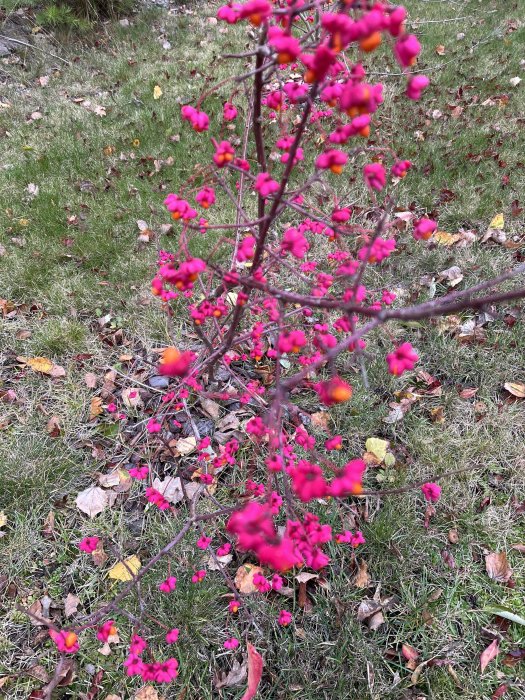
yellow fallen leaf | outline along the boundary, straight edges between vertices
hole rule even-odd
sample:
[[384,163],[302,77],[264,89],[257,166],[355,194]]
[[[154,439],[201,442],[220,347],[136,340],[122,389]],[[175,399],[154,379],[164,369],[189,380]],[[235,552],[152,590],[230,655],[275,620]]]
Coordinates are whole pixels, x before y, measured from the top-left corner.
[[381,461],[383,461],[386,455],[387,450],[389,442],[378,438],[371,437],[373,438],[368,438],[365,444],[366,450],[374,455]]
[[525,398],[525,383],[519,382],[506,382],[503,387],[511,394],[516,397],[521,398]]
[[141,567],[141,563],[136,555],[132,555],[122,562],[119,562],[112,567],[108,573],[108,576],[113,579],[124,582],[133,580],[133,576],[137,574]]
[[40,372],[46,374],[51,374],[53,366],[53,362],[49,359],[44,357],[30,357],[25,360],[26,364],[30,367],[35,371]]
[[5,511],[0,511],[0,528],[4,527],[7,523],[7,517],[4,512]]
[[436,242],[440,245],[446,246],[450,246],[460,240],[461,236],[458,234],[451,234],[447,232],[443,231],[437,231],[433,237]]
[[498,213],[492,220],[489,225],[490,230],[491,229],[496,229],[500,230],[504,228],[504,217],[502,213]]
[[157,85],[155,85],[153,92],[153,97],[156,101],[157,100],[161,97],[163,93],[161,88]]

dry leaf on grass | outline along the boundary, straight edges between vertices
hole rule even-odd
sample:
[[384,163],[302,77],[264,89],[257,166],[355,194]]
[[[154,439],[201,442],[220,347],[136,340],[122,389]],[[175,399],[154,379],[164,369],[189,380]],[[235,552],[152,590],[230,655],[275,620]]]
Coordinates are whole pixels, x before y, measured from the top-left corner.
[[175,443],[175,448],[180,455],[185,456],[191,454],[196,448],[197,442],[195,436],[190,436],[185,438],[181,438]]
[[367,439],[365,445],[366,451],[372,454],[381,462],[385,459],[386,453],[389,446],[388,441],[378,438],[372,437]]
[[109,504],[110,500],[108,494],[108,492],[97,486],[92,486],[79,493],[76,499],[76,504],[79,509],[91,518],[93,518],[104,510]]
[[109,570],[108,574],[109,578],[124,582],[131,581],[141,568],[141,563],[136,555],[132,555],[123,561],[116,564]]
[[263,661],[262,657],[249,641],[247,644],[248,657],[247,661],[248,665],[248,686],[246,691],[240,700],[251,700],[255,697],[260,681],[262,677]]
[[160,700],[158,692],[153,685],[146,685],[140,689],[135,693],[134,700]]
[[75,595],[69,592],[64,601],[64,616],[69,617],[76,613],[78,609],[78,605],[80,604],[80,599]]
[[84,381],[87,387],[92,389],[96,388],[97,382],[97,377],[94,373],[90,372],[87,372],[84,377]]
[[329,412],[325,411],[320,411],[310,415],[312,425],[316,428],[329,432],[330,416]]
[[43,357],[32,357],[28,358],[20,356],[16,359],[25,365],[30,367],[33,371],[48,375],[54,378],[64,377],[66,373],[64,368],[54,363],[50,359]]
[[504,389],[514,396],[518,398],[525,398],[525,383],[521,382],[506,382],[504,385]]
[[500,651],[499,646],[499,639],[494,639],[492,643],[483,651],[480,657],[480,669],[482,674],[488,665],[492,660],[496,658]]
[[361,559],[358,564],[358,570],[353,582],[357,588],[367,588],[370,584],[370,577],[368,573],[367,562],[363,559]]
[[102,403],[102,399],[99,397],[93,397],[90,402],[89,420],[91,421],[96,419],[99,415],[103,413]]
[[501,583],[506,583],[512,578],[512,570],[508,562],[505,552],[496,552],[492,553],[485,554],[485,564],[487,573],[490,578]]
[[220,672],[215,675],[213,680],[214,686],[217,690],[225,687],[229,687],[237,685],[243,682],[247,676],[247,665],[246,661],[241,664],[236,660],[234,660],[232,667],[228,673],[224,672]]
[[235,585],[240,592],[244,594],[253,594],[259,591],[253,583],[253,579],[256,574],[263,574],[263,569],[258,566],[250,564],[244,564],[238,568],[234,579]]
[[181,481],[179,477],[168,477],[161,481],[158,477],[154,479],[152,486],[163,495],[166,500],[173,504],[180,502],[184,498],[184,494],[182,490]]

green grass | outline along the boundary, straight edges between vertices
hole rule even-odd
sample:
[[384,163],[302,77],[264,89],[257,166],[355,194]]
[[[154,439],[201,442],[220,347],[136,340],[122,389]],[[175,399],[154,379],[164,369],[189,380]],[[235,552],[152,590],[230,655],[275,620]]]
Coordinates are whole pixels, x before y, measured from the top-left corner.
[[[52,673],[56,657],[48,641],[35,641],[38,630],[12,604],[29,605],[46,592],[58,605],[70,591],[80,596],[82,614],[98,606],[113,590],[105,572],[121,553],[138,555],[142,561],[169,540],[177,525],[160,514],[138,508],[140,489],[136,486],[125,506],[108,510],[92,522],[81,517],[73,500],[112,460],[125,462],[130,457],[121,434],[103,434],[104,426],[87,422],[92,391],[83,382],[86,371],[102,376],[112,365],[128,373],[121,353],[139,354],[167,342],[171,333],[182,334],[177,317],[169,324],[148,290],[158,248],[174,246],[174,239],[159,233],[166,219],[161,200],[184,181],[209,145],[180,123],[180,105],[197,97],[204,84],[228,75],[228,65],[216,56],[237,46],[236,29],[223,34],[196,14],[147,13],[134,19],[132,27],[109,26],[92,44],[64,47],[71,64],[51,73],[47,88],[34,83],[48,68],[41,56],[32,59],[21,77],[31,87],[25,91],[13,84],[2,89],[0,128],[2,148],[0,183],[2,297],[19,306],[16,315],[0,320],[2,389],[15,389],[19,402],[1,404],[0,505],[7,517],[6,536],[0,540],[1,570],[16,587],[0,623],[0,675],[17,674],[38,662]],[[443,498],[427,530],[420,496],[413,492],[368,503],[368,519],[361,523],[367,542],[358,555],[367,561],[372,584],[367,592],[354,587],[351,555],[334,546],[327,581],[308,588],[312,609],[302,612],[294,601],[276,596],[251,603],[259,625],[249,635],[266,660],[262,697],[266,699],[321,698],[489,698],[500,683],[509,682],[508,698],[522,698],[521,667],[509,668],[494,660],[481,678],[478,656],[487,643],[480,630],[495,623],[485,607],[500,604],[523,616],[524,557],[509,547],[525,540],[525,526],[511,503],[525,500],[523,447],[525,402],[507,403],[502,387],[505,381],[524,381],[525,345],[520,318],[511,330],[499,315],[487,325],[484,344],[461,344],[436,323],[388,327],[394,338],[410,340],[419,351],[422,368],[442,382],[442,396],[422,396],[399,423],[387,424],[388,403],[408,387],[425,388],[414,374],[395,380],[385,375],[382,357],[392,344],[384,330],[371,337],[367,389],[348,367],[356,391],[351,406],[333,411],[333,430],[344,435],[349,455],[361,455],[367,438],[374,435],[390,440],[397,464],[387,472],[388,485],[400,485],[463,466],[473,470],[444,482]],[[414,162],[420,174],[407,177],[398,187],[398,206],[436,214],[442,230],[454,233],[462,226],[483,233],[494,215],[503,211],[509,239],[523,235],[523,216],[512,216],[511,201],[524,199],[523,84],[513,89],[509,79],[520,75],[524,30],[519,23],[523,2],[502,10],[500,3],[408,1],[411,18],[424,44],[422,64],[434,82],[425,99],[412,106],[397,98],[380,113],[383,137]],[[151,614],[168,625],[180,627],[184,642],[176,646],[182,675],[165,697],[211,698],[213,673],[230,668],[232,656],[221,648],[227,633],[240,635],[242,626],[225,615],[227,591],[219,574],[212,571],[199,587],[186,584],[182,573],[175,597],[151,596]],[[408,281],[401,293],[421,299],[420,275],[434,275],[457,263],[469,285],[507,268],[519,253],[491,243],[463,248],[429,247],[409,243],[409,255],[396,257],[367,281],[373,289]],[[104,669],[103,691],[131,698],[138,683],[123,678],[121,664],[131,624],[119,616],[122,641],[108,658],[101,656],[91,634],[85,634],[71,697],[79,697],[90,689],[89,665]],[[396,596],[383,627],[374,633],[356,620],[357,606],[379,586],[382,597]],[[484,571],[483,553],[507,550],[517,586],[513,589],[491,581]],[[445,665],[424,669],[415,690],[399,651],[402,642],[416,647],[422,660],[447,659],[457,679]],[[76,544],[83,535],[104,534],[109,561],[100,571],[78,556]],[[53,380],[20,368],[16,356],[45,355],[66,368],[66,379]],[[1,688],[10,700],[25,700],[38,682],[21,674]],[[125,345],[107,346],[96,320],[108,314],[123,333]],[[172,563],[177,569],[200,564],[190,537]],[[501,649],[525,646],[525,629],[512,624]],[[333,506],[322,512],[338,532],[348,520],[348,513]],[[156,240],[142,247],[137,242],[139,218],[157,233]],[[164,564],[145,578],[143,592],[153,592],[166,571]],[[294,612],[294,626],[283,630],[274,623],[281,607]],[[73,101],[77,97],[105,107],[107,116],[99,117]],[[50,438],[45,425],[52,414],[60,417],[62,435]],[[382,75],[388,95],[401,93],[399,79]],[[214,242],[208,235],[190,242],[196,255]],[[41,532],[50,511],[55,517],[54,539]],[[461,400],[458,394],[464,387],[480,387],[475,399]],[[225,93],[206,101],[207,112],[217,112]],[[305,393],[296,399],[306,411],[318,410]],[[152,647],[162,649],[162,634],[152,625]],[[433,423],[431,410],[443,406],[445,423]],[[506,105],[482,104],[504,93],[510,97]],[[239,698],[243,687],[221,690],[222,697]],[[444,548],[452,553],[456,566],[450,569],[441,556]],[[153,159],[175,159],[156,174]],[[175,49],[164,51],[159,35],[165,34]],[[460,533],[457,545],[447,542],[450,528]],[[30,182],[40,187],[36,198],[25,191]],[[155,84],[164,90],[160,100],[152,99]],[[36,110],[44,116],[36,122],[26,118]],[[381,487],[372,469],[368,485]],[[396,70],[387,60],[376,71]],[[449,189],[455,196],[444,203],[442,192]],[[365,202],[361,189],[355,188],[356,202]],[[24,341],[16,337],[24,329],[32,332]],[[445,56],[434,53],[437,45],[445,45]],[[451,105],[464,109],[453,117]]]

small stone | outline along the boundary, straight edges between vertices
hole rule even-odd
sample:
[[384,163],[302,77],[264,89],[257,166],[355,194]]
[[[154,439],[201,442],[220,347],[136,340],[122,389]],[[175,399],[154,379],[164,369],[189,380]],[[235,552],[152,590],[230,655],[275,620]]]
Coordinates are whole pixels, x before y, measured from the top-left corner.
[[153,376],[148,379],[148,383],[152,388],[159,389],[166,389],[169,385],[169,381],[168,377],[157,375],[159,376]]

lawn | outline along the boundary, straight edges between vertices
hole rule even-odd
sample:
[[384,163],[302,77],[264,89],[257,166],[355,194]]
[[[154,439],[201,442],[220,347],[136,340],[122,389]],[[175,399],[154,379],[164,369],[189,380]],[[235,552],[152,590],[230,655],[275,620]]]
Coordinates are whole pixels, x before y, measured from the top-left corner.
[[[168,319],[148,290],[158,250],[174,247],[176,239],[162,228],[168,221],[161,201],[192,173],[207,145],[180,122],[180,107],[232,70],[220,54],[242,46],[244,32],[211,22],[216,6],[198,4],[181,11],[149,10],[130,18],[130,26],[109,22],[91,35],[53,47],[69,64],[38,52],[0,63],[0,292],[0,505],[7,519],[0,541],[0,691],[11,700],[24,700],[43,683],[33,676],[52,672],[57,658],[48,638],[15,607],[36,604],[47,594],[58,619],[67,593],[78,595],[81,614],[96,608],[116,590],[106,573],[123,553],[145,560],[167,542],[177,526],[165,515],[139,509],[139,492],[132,491],[124,507],[110,508],[90,522],[75,507],[75,496],[109,467],[133,459],[129,436],[109,421],[89,419],[91,403],[112,367],[117,388],[148,376],[144,361],[152,351],[188,334],[177,315]],[[420,354],[419,370],[402,379],[386,378],[382,362],[367,357],[368,387],[356,375],[352,405],[333,412],[333,432],[344,434],[351,456],[361,455],[370,436],[389,440],[396,466],[371,470],[370,486],[401,485],[460,468],[470,470],[442,482],[443,497],[428,527],[420,494],[415,490],[392,498],[359,500],[352,515],[332,506],[322,512],[335,527],[357,515],[367,541],[358,556],[367,562],[370,584],[357,588],[353,560],[335,553],[324,579],[307,584],[308,606],[300,607],[298,599],[252,597],[258,623],[249,636],[266,661],[260,698],[371,698],[488,699],[505,683],[507,698],[524,698],[523,664],[505,665],[505,652],[525,647],[525,626],[513,622],[505,631],[488,608],[499,605],[524,618],[525,557],[511,545],[525,543],[525,400],[514,399],[502,386],[507,382],[525,382],[525,340],[521,307],[507,307],[482,317],[471,312],[443,321],[391,326],[395,338],[411,341]],[[475,232],[468,244],[417,246],[388,266],[377,287],[405,280],[398,293],[406,300],[446,292],[440,272],[457,264],[469,286],[523,260],[525,194],[525,54],[524,2],[407,0],[411,24],[425,46],[421,66],[433,81],[425,99],[411,106],[396,96],[380,114],[383,136],[416,165],[418,173],[399,185],[398,209],[434,213],[444,233]],[[244,683],[217,692],[212,678],[242,656],[222,649],[224,638],[241,632],[226,622],[224,584],[213,571],[198,588],[181,582],[176,597],[152,596],[151,615],[181,629],[180,677],[163,695],[183,700],[242,697]],[[101,668],[100,694],[132,698],[140,684],[123,676],[122,662],[131,623],[119,618],[122,640],[108,657],[100,654],[91,634],[81,646],[75,679],[55,697],[84,698]],[[112,543],[107,562],[99,569],[79,558],[76,544],[81,537],[101,533]],[[357,619],[358,605],[375,594],[388,601],[384,625],[373,631]],[[513,572],[514,588],[490,579],[485,569],[485,554],[506,551]],[[65,377],[54,379],[31,370],[16,358],[44,356],[65,369]],[[480,675],[479,655],[499,633],[503,653]],[[482,240],[494,216],[503,213],[506,243]],[[192,538],[179,550],[173,565],[199,565]],[[382,77],[390,94],[400,92],[393,65],[386,63]],[[401,421],[387,422],[391,402],[411,403]],[[205,255],[214,242],[208,234],[191,241],[192,253]],[[294,612],[294,625],[280,629],[274,619],[283,606]],[[152,592],[166,569],[159,566],[142,584]],[[391,338],[382,331],[370,343],[384,354]],[[207,112],[218,112],[227,93],[206,99]],[[403,643],[420,654],[410,666],[400,652]],[[147,223],[150,241],[140,240],[139,220]],[[304,402],[300,408],[313,414],[319,406]],[[88,387],[87,373],[96,375],[96,388]],[[355,203],[365,204],[362,190],[356,190]]]

